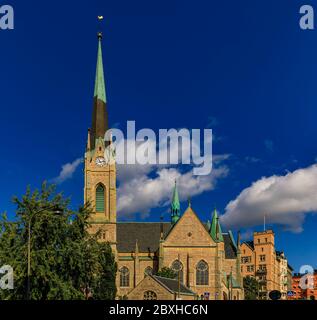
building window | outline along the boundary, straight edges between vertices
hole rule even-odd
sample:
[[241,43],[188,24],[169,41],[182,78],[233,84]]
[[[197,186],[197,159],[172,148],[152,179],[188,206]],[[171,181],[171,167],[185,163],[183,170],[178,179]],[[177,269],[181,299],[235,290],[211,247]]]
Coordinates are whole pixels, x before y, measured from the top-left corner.
[[264,271],[266,271],[266,266],[264,263],[263,265],[259,265],[259,270]]
[[157,300],[157,296],[155,292],[151,291],[147,291],[145,292],[144,293],[143,300]]
[[248,265],[247,268],[247,272],[253,272],[254,270],[254,265]]
[[260,243],[260,239],[258,239],[258,243]]
[[179,278],[181,283],[183,283],[183,265],[180,260],[175,260],[172,264],[171,269],[175,272],[177,276],[176,277],[177,280],[179,276]]
[[267,238],[265,238],[265,242],[267,242]]
[[150,275],[154,274],[153,273],[153,271],[152,267],[149,266],[145,269],[144,274],[145,276]]
[[104,187],[100,184],[99,184],[96,189],[96,212],[104,212],[105,210],[105,192]]
[[196,270],[196,285],[208,285],[209,283],[209,274],[208,265],[205,261],[201,260],[197,265]]
[[260,261],[263,262],[265,261],[265,255],[260,255]]
[[119,270],[120,274],[120,287],[129,287],[130,285],[130,278],[129,269],[127,267],[123,267]]
[[251,256],[245,256],[247,257],[242,257],[241,260],[242,265],[243,264],[252,262],[251,261]]
[[262,253],[264,250],[263,246],[261,249]]

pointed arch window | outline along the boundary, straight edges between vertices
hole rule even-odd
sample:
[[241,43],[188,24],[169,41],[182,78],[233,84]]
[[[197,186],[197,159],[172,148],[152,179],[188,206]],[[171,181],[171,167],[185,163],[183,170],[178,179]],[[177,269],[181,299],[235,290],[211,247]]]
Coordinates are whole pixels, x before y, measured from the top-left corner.
[[209,283],[209,269],[208,265],[205,261],[201,260],[202,261],[199,261],[196,267],[196,285],[208,285]]
[[103,185],[99,184],[96,189],[96,212],[104,212],[105,210],[105,189]]
[[119,270],[120,274],[120,287],[129,287],[130,285],[130,273],[128,268],[127,267],[123,267]]
[[176,274],[176,279],[180,278],[180,282],[183,283],[183,265],[180,260],[175,260],[172,264],[171,268]]

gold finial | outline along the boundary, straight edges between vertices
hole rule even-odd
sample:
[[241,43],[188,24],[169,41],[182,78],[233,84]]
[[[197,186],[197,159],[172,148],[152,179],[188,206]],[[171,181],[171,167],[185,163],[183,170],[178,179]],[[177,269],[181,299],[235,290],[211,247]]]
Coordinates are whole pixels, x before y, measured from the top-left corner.
[[[101,15],[97,17],[97,18],[99,22],[103,21],[104,17]],[[101,40],[103,35],[102,36],[102,32],[98,32],[97,36],[98,34],[98,39]]]

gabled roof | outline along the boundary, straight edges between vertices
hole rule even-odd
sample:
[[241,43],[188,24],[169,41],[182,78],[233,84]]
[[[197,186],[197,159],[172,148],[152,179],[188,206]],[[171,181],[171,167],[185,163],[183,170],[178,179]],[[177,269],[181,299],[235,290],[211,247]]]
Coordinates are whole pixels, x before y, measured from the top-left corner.
[[173,293],[178,293],[187,295],[195,295],[195,293],[187,287],[184,284],[180,283],[180,287],[178,281],[179,280],[167,278],[154,275],[150,275],[152,278],[164,287],[169,291]]
[[225,233],[226,234],[223,234],[224,243],[225,253],[225,258],[228,259],[235,259],[237,256],[237,249],[235,245],[232,241],[232,239],[230,235]]
[[247,245],[251,250],[254,250],[254,242],[252,241],[244,241],[243,243]]
[[[182,219],[180,219],[174,226],[169,222],[117,222],[117,249],[119,253],[131,253],[135,251],[137,240],[139,251],[143,253],[148,252],[154,253],[158,251],[161,238],[161,227],[163,232],[163,239],[166,239],[168,235]],[[225,251],[225,259],[235,259],[237,256],[237,248],[231,233],[222,233],[220,238],[223,238]],[[198,219],[208,233],[211,226],[206,223],[202,223],[197,215],[190,206],[187,210],[190,210]]]
[[[134,252],[135,248],[136,240],[138,240],[139,252],[155,252],[158,250],[160,242],[161,226],[161,222],[145,223],[141,223],[133,222],[129,223],[117,222],[117,251],[123,253]],[[163,233],[164,239],[171,228],[171,223],[162,223]]]

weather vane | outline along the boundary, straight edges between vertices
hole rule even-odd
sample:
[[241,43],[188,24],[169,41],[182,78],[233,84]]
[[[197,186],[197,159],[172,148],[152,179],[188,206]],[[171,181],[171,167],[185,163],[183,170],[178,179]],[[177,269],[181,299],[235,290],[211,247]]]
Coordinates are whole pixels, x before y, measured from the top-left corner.
[[[100,14],[97,18],[99,22],[103,21],[104,19],[105,18],[101,15]],[[98,31],[98,38],[101,39],[102,39],[102,32],[100,31]]]

